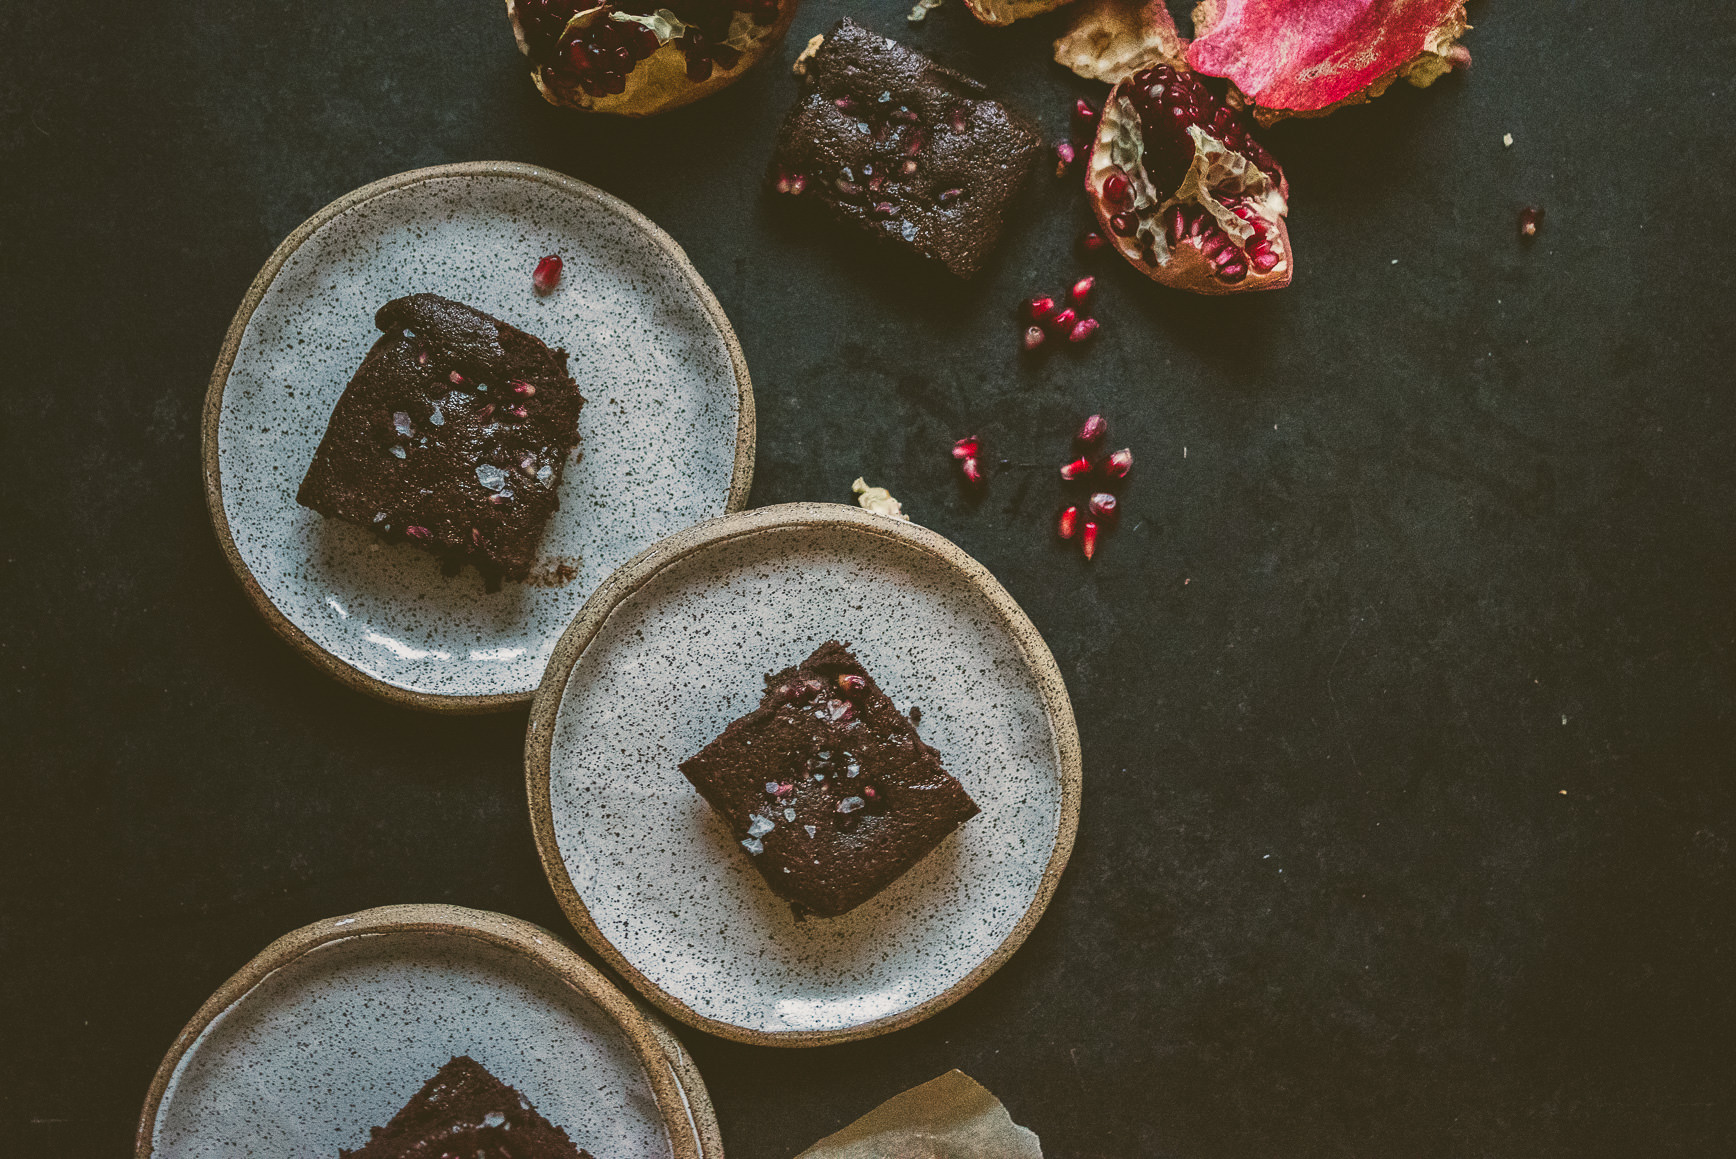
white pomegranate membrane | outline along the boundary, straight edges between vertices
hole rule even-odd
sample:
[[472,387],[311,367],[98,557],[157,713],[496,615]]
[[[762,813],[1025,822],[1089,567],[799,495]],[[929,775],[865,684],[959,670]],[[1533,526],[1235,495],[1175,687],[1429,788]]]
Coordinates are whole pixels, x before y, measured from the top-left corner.
[[1288,200],[1281,170],[1239,117],[1188,74],[1160,64],[1119,82],[1106,103],[1087,166],[1087,192],[1118,249],[1132,263],[1161,283],[1198,293],[1215,294],[1281,287],[1289,282],[1293,265],[1284,223]]

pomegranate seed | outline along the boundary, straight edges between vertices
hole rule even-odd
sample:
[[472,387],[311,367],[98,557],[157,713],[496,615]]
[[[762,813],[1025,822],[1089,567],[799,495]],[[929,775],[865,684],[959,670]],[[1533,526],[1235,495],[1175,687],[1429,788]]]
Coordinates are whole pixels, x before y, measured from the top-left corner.
[[1058,522],[1058,531],[1059,537],[1065,540],[1069,540],[1075,535],[1078,515],[1078,510],[1076,506],[1070,506],[1061,513]]
[[1117,500],[1115,495],[1105,492],[1099,492],[1092,495],[1089,500],[1088,507],[1091,514],[1098,519],[1106,522],[1114,518],[1117,512]]
[[1025,330],[1022,341],[1023,347],[1026,351],[1034,350],[1046,340],[1046,332],[1039,325],[1032,325]]
[[1090,462],[1086,457],[1081,457],[1061,467],[1060,473],[1063,480],[1071,481],[1089,474],[1093,470]]
[[1057,313],[1050,318],[1048,324],[1053,331],[1058,334],[1070,333],[1078,317],[1073,309],[1066,308]]
[[838,676],[837,681],[840,688],[849,691],[863,691],[866,687],[866,679],[863,675],[845,673]]
[[488,500],[492,506],[503,506],[510,502],[510,496],[505,494],[497,493],[489,496]]
[[1137,219],[1131,213],[1117,213],[1110,218],[1110,226],[1113,232],[1119,236],[1130,237],[1136,232],[1138,225]]
[[517,419],[524,419],[528,417],[528,413],[526,408],[522,406],[515,406],[507,409],[506,413]]
[[533,396],[536,392],[536,387],[532,384],[526,381],[520,380],[515,380],[509,384],[513,393],[522,396]]
[[1076,282],[1069,292],[1069,299],[1075,303],[1082,303],[1093,288],[1096,279],[1092,276],[1086,276]]
[[1070,329],[1068,336],[1069,342],[1077,344],[1086,341],[1098,330],[1100,324],[1095,318],[1087,318],[1080,321]]
[[1222,265],[1217,271],[1217,276],[1220,280],[1231,283],[1239,282],[1247,276],[1248,268],[1246,263],[1238,259]]
[[427,541],[432,539],[432,533],[428,528],[418,525],[410,525],[405,528],[405,534],[410,537],[422,541]]
[[981,485],[984,478],[977,459],[973,457],[967,457],[961,461],[961,469],[966,479],[973,484]]
[[957,441],[952,450],[952,454],[955,459],[961,460],[975,456],[979,449],[979,440],[975,437],[967,437]]
[[1130,449],[1124,448],[1110,455],[1104,465],[1104,472],[1112,478],[1124,478],[1128,473],[1134,460]]
[[461,387],[467,385],[467,379],[458,371],[455,370],[450,372],[448,376],[449,380],[453,385]]
[[1106,420],[1100,414],[1093,414],[1085,420],[1076,437],[1077,441],[1083,444],[1093,444],[1105,436],[1108,428]]
[[1088,253],[1095,253],[1101,251],[1107,244],[1107,240],[1099,233],[1095,231],[1089,231],[1082,236],[1081,241],[1082,248]]
[[1540,207],[1528,206],[1521,210],[1519,217],[1519,231],[1522,238],[1531,238],[1537,235],[1544,212]]
[[804,191],[806,182],[805,175],[798,173],[782,173],[776,185],[777,192],[794,196],[799,195]]
[[1057,158],[1056,173],[1057,177],[1065,176],[1076,160],[1076,152],[1072,144],[1066,141],[1062,141],[1057,144],[1055,149]]
[[869,786],[863,789],[863,795],[867,800],[872,801],[877,799],[878,793],[873,787]]
[[1056,304],[1052,298],[1044,296],[1031,299],[1024,305],[1024,314],[1027,320],[1034,322],[1040,322],[1050,317],[1056,309]]
[[1082,550],[1085,558],[1089,561],[1094,556],[1099,528],[1098,524],[1092,521],[1088,521],[1084,524],[1082,540]]
[[1092,122],[1097,116],[1097,110],[1087,101],[1081,98],[1075,102],[1073,113],[1075,119],[1083,123]]
[[794,787],[792,783],[779,783],[773,790],[773,795],[781,797],[791,795]]
[[425,350],[417,352],[416,360],[419,365],[425,366],[429,364],[431,359],[429,353]]
[[1132,208],[1133,198],[1130,178],[1118,170],[1110,174],[1104,181],[1102,190],[1105,201],[1114,208],[1124,210]]
[[847,112],[852,111],[855,107],[855,102],[847,96],[836,98],[833,103],[841,110]]
[[559,284],[563,270],[563,261],[560,256],[551,254],[542,258],[538,263],[533,274],[533,288],[538,294],[545,295],[552,292]]

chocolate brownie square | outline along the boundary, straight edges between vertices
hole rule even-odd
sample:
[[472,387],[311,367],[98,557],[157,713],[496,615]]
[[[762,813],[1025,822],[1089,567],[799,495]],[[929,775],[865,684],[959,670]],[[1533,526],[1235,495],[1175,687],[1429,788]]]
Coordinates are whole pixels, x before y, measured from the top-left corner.
[[728,726],[721,735],[679,768],[729,826],[774,891],[793,903],[798,911],[834,917],[862,904],[918,862],[980,809],[844,645],[830,640],[800,664],[767,677],[761,706]]
[[805,73],[803,92],[781,128],[770,172],[772,188],[796,201],[817,204],[828,214],[889,243],[942,263],[955,274],[967,278],[978,270],[1001,236],[1014,200],[1040,161],[1043,143],[1033,127],[987,96],[983,85],[844,18],[800,64]]
[[339,1150],[340,1159],[437,1159],[486,1155],[491,1159],[592,1159],[587,1152],[575,1147],[563,1129],[550,1123],[520,1094],[467,1056],[458,1056],[443,1065],[384,1127],[372,1127],[368,1144],[355,1151]]
[[527,578],[549,517],[558,505],[557,488],[568,456],[578,442],[578,416],[584,401],[567,369],[567,353],[463,303],[426,293],[391,300],[376,313],[375,324],[382,332],[340,398],[297,495],[298,502],[329,517],[343,518],[438,554],[454,569],[471,562],[491,581]]

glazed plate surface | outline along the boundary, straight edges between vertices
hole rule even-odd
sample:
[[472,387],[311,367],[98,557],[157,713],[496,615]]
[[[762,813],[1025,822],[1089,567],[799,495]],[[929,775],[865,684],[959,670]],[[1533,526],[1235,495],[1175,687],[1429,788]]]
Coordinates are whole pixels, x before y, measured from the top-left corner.
[[189,1026],[161,1071],[140,1134],[140,1155],[189,1159],[245,1154],[262,1159],[327,1156],[362,1146],[450,1057],[467,1054],[519,1092],[581,1147],[612,1159],[693,1159],[705,1153],[698,1122],[714,1123],[703,1087],[687,1089],[697,1078],[672,1038],[547,932],[504,917],[446,906],[413,906],[371,911],[311,926],[273,945]]
[[[746,512],[688,530],[626,566],[597,593],[559,645],[533,712],[526,750],[531,807],[543,860],[560,900],[581,933],[657,1005],[693,1025],[740,1040],[803,1046],[862,1037],[908,1024],[956,1000],[1000,964],[1040,916],[1070,851],[1080,795],[1078,750],[1071,709],[1048,649],[1005,590],[962,551],[930,531],[833,504],[795,504]],[[799,661],[832,637],[847,642],[901,710],[921,707],[920,732],[983,810],[886,891],[841,918],[799,920],[766,885],[732,834],[676,767],[759,702],[765,675]]]
[[[207,493],[217,531],[243,584],[277,630],[333,674],[363,689],[419,708],[485,711],[529,700],[558,635],[596,585],[632,555],[671,532],[741,507],[752,479],[752,388],[734,334],[712,295],[677,245],[629,206],[581,182],[531,166],[479,162],[399,175],[342,198],[302,227],[273,256],[235,319],[206,402],[205,457]],[[391,298],[425,290],[463,301],[568,351],[572,371],[585,397],[577,462],[568,463],[532,582],[489,592],[474,568],[449,578],[434,557],[406,544],[382,544],[371,532],[298,506],[295,494],[338,398],[375,338],[374,312]],[[562,254],[565,274],[556,292],[540,298],[530,284],[539,257]]]

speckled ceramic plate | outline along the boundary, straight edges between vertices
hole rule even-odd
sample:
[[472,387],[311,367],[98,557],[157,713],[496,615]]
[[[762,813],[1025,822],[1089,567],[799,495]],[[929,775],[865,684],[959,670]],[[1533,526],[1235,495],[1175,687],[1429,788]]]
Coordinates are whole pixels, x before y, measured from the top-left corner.
[[[742,353],[722,309],[677,244],[630,206],[586,184],[536,166],[476,162],[408,172],[362,188],[324,208],[282,243],[256,279],[231,326],[209,388],[202,432],[207,501],[220,541],[250,597],[280,634],[330,672],[360,689],[417,707],[460,712],[499,709],[531,698],[555,640],[590,592],[619,565],[664,535],[743,506],[751,483],[754,436],[753,396]],[[566,470],[533,581],[489,593],[474,568],[448,578],[437,559],[407,544],[383,545],[368,531],[298,506],[295,494],[338,398],[375,338],[374,312],[392,297],[432,291],[469,303],[568,351],[584,396],[579,460]],[[530,273],[547,252],[564,255],[561,287],[545,298],[532,293]]]
[[502,915],[443,905],[406,905],[371,910],[306,926],[273,943],[222,987],[183,1030],[157,1072],[140,1119],[135,1155],[160,1159],[247,1155],[253,1158],[327,1156],[363,1145],[452,1055],[468,1054],[520,1093],[580,1146],[609,1159],[721,1159],[722,1149],[708,1096],[688,1056],[669,1032],[546,930]]
[[[590,599],[557,646],[532,711],[526,749],[530,810],[542,860],[560,901],[581,935],[660,1008],[695,1026],[739,1041],[811,1046],[869,1036],[910,1024],[957,1000],[1000,965],[1020,944],[1044,910],[1071,850],[1080,799],[1080,757],[1071,706],[1051,655],[1030,621],[989,573],[949,541],[920,527],[832,504],[791,504],[729,516],[679,533],[626,564]],[[796,662],[831,637],[845,640],[900,708],[922,707],[921,734],[983,809],[910,872],[867,903],[839,918],[796,920],[677,767],[760,700],[765,674]]]

